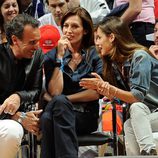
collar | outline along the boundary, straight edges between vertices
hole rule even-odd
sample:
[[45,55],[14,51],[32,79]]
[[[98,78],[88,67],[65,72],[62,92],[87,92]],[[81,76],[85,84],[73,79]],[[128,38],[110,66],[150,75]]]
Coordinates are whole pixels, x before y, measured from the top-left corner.
[[[72,52],[71,51],[67,49],[65,54],[64,57],[65,58],[71,58],[72,56]],[[86,50],[82,49],[81,48],[81,53],[82,57],[86,57],[85,56],[87,52]]]

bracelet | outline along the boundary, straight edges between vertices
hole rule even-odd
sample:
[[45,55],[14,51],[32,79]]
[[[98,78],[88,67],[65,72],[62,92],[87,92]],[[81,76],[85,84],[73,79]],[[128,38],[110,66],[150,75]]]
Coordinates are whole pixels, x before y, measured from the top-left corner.
[[25,119],[26,115],[26,113],[25,112],[21,112],[21,113],[17,121],[21,124],[24,119]]
[[[110,94],[109,92],[109,99],[111,99],[115,98],[116,94],[118,90],[118,88],[113,86],[111,86],[114,90],[113,94]],[[109,87],[109,89],[110,89],[110,88]],[[109,91],[110,93],[110,90]]]
[[59,67],[59,69],[63,72],[64,65],[63,60],[63,59],[56,58],[56,60],[55,67]]
[[56,62],[61,62],[62,64],[63,60],[62,58],[60,59],[61,58],[56,58]]
[[118,91],[118,88],[115,87],[115,90],[113,95],[115,98]]
[[62,61],[60,68],[59,68],[63,73],[64,69],[64,65]]

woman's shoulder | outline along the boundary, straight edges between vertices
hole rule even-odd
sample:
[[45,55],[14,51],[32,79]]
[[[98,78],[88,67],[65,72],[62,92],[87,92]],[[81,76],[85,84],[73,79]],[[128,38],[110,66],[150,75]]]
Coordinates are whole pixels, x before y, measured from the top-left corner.
[[98,54],[96,47],[97,46],[90,46],[87,50],[87,52],[90,52],[92,54]]
[[136,50],[134,54],[133,53],[132,61],[135,63],[142,62],[149,63],[147,64],[152,63],[156,63],[157,65],[158,61],[157,63],[158,60],[148,53],[147,51],[143,50]]
[[133,58],[139,58],[137,57],[148,58],[152,56],[147,52],[148,51],[143,50],[139,49],[141,50],[136,50],[134,54],[133,53]]
[[96,46],[92,46],[88,48],[87,51],[89,57],[90,55],[90,58],[100,58],[99,55],[98,51],[97,50]]
[[144,50],[136,50],[133,56],[137,58],[138,57],[149,58],[149,59],[157,61],[158,60],[154,57],[148,52]]

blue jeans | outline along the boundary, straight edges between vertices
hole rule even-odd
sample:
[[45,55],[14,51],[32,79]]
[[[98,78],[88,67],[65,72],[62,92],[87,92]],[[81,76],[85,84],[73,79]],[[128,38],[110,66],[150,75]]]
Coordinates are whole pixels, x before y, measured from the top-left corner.
[[143,149],[144,150],[147,152],[148,152],[152,149],[156,149],[156,145],[154,141],[152,132],[158,132],[158,112],[151,113],[148,107],[144,104],[140,102],[136,102],[138,103],[133,103],[130,108],[130,118],[124,123],[125,141],[126,152],[128,156],[136,155],[140,155],[140,153]]
[[44,113],[42,114],[41,119],[42,138],[41,151],[41,158],[78,158],[78,148],[77,135],[82,134],[86,134],[96,130],[97,128],[97,117],[94,116],[92,112],[78,112],[73,110],[73,105],[64,95],[54,96],[53,99],[47,105]]

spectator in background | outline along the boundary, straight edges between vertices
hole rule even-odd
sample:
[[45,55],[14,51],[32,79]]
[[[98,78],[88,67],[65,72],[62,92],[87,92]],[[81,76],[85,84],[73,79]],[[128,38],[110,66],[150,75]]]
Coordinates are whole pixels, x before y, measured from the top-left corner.
[[148,48],[155,42],[153,42],[151,37],[153,33],[155,21],[154,8],[154,0],[115,0],[114,5],[114,7],[116,7],[122,4],[129,2],[129,6],[126,11],[125,11],[121,17],[121,19],[125,22],[130,25],[130,28],[133,36],[136,41],[141,44],[148,47]]
[[63,15],[67,10],[75,7],[79,7],[79,6],[84,8],[88,11],[92,18],[94,26],[98,24],[110,11],[108,6],[105,0],[48,0],[45,2],[48,2],[48,8],[51,12],[52,13],[47,14],[40,18],[39,19],[41,26],[43,25],[50,24],[56,26],[59,30],[61,35],[62,34],[61,27],[61,23],[60,25],[61,19]]
[[21,12],[21,0],[0,0],[0,43],[2,43],[7,42],[5,33],[4,29],[4,25],[8,22],[10,21]]
[[156,58],[158,59],[158,20],[156,20],[154,31],[154,42],[155,44],[150,46],[149,50],[150,50],[155,57]]
[[109,7],[108,6],[106,1],[104,0],[69,0],[68,4],[70,9],[73,5],[73,7],[77,7],[79,6],[84,8],[88,11],[91,16],[93,23],[94,26],[96,26],[99,22],[103,20],[103,19],[110,11]]
[[61,24],[61,20],[64,14],[68,9],[67,0],[48,0],[47,2],[48,4],[48,8],[51,13],[49,13],[39,18],[40,24],[40,26],[46,25],[50,24],[48,25],[52,25],[56,27],[57,27],[57,28],[62,36]]
[[44,15],[45,13],[45,1],[43,0],[32,0],[32,16],[37,19]]
[[40,44],[39,44],[44,54],[45,54],[52,49],[57,46],[58,42],[58,41],[60,38],[60,33],[56,27],[52,25],[44,25],[40,27],[40,31],[41,35]]
[[45,56],[44,68],[46,77],[46,88],[48,92],[51,96],[50,100],[46,106],[45,110],[41,117],[42,140],[41,147],[41,158],[78,158],[78,148],[77,135],[88,134],[96,130],[98,125],[99,107],[98,102],[99,96],[96,91],[90,90],[86,90],[79,86],[79,82],[81,78],[86,77],[90,77],[93,71],[100,74],[102,71],[102,63],[94,46],[93,31],[93,25],[92,20],[90,16],[87,11],[83,8],[73,8],[72,10],[70,9],[63,17],[61,23],[63,34],[58,42],[58,46],[48,53]]
[[32,0],[21,0],[21,7],[23,12],[28,14],[31,15],[30,12],[32,12],[28,10],[30,10],[29,7],[31,6],[32,2]]
[[46,12],[47,14],[47,7],[45,1],[46,0],[22,0],[21,2],[22,6],[22,10],[23,12],[28,14],[32,16],[37,19],[44,15]]
[[28,106],[34,104],[38,101],[40,93],[42,86],[42,73],[43,55],[41,50],[38,50],[39,47],[40,33],[38,26],[39,22],[32,17],[28,15],[23,14],[19,14],[10,21],[9,23],[5,25],[7,40],[8,42],[0,45],[0,158],[11,158],[15,157],[21,143],[22,138],[24,133],[23,128],[28,131],[34,134],[39,134],[39,120],[38,115],[43,111],[39,110],[35,111],[30,111]]

